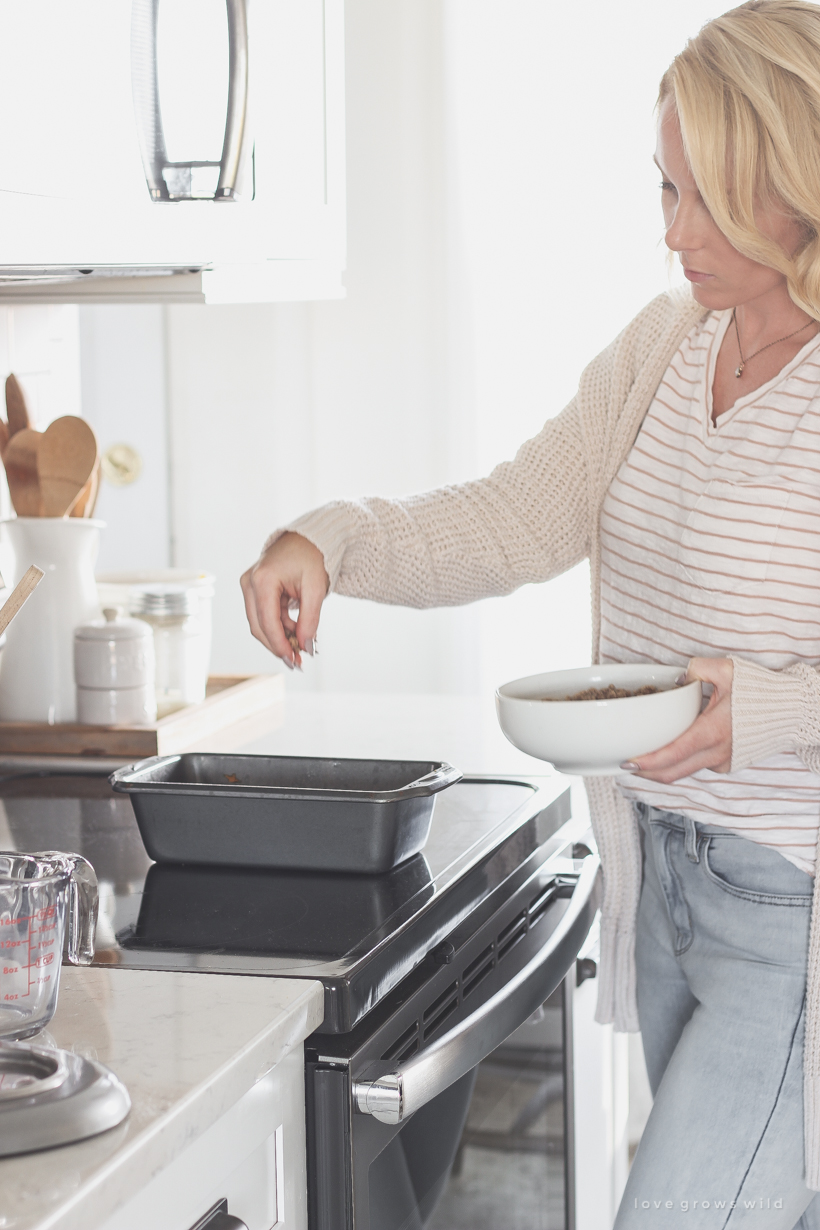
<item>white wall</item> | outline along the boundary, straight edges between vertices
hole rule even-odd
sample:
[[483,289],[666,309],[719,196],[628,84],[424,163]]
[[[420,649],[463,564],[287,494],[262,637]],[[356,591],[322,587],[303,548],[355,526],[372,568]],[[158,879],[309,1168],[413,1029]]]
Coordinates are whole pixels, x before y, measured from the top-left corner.
[[[668,285],[653,150],[653,107],[660,75],[687,35],[724,6],[705,0],[659,6],[652,0],[561,5],[521,0],[346,0],[349,247],[346,302],[310,305],[167,309],[166,334],[173,473],[172,514],[174,563],[214,570],[218,576],[215,667],[226,670],[268,669],[271,661],[246,631],[236,580],[271,528],[320,501],[367,492],[391,495],[480,474],[511,452],[571,397],[581,369],[651,296]],[[322,621],[322,656],[291,686],[337,690],[486,692],[504,677],[586,661],[589,650],[585,568],[549,584],[463,610],[420,613],[331,598]]]
[[[3,385],[8,374],[13,372],[21,385],[33,427],[42,430],[55,418],[68,414],[79,414],[81,405],[78,309],[72,305],[28,305],[14,307],[0,306],[0,381]],[[11,505],[4,471],[0,466],[0,517],[10,516]],[[5,566],[10,569],[11,561],[7,560]],[[5,418],[4,404],[0,415]]]
[[72,305],[31,305],[11,307],[0,306],[0,379],[4,382],[9,372],[14,372],[24,392],[33,426],[42,430],[54,419],[63,415],[79,413],[81,404],[78,335],[78,309]]
[[169,514],[169,472],[164,323],[163,308],[152,305],[120,305],[112,307],[87,305],[79,308],[83,414],[95,430],[101,452],[120,442],[135,448],[143,462],[140,477],[133,485],[113,486],[103,480],[95,513],[108,524],[102,536],[98,572],[162,568],[169,565],[172,548]]
[[[447,378],[448,357],[444,171],[442,7],[431,0],[351,0],[347,8],[348,262],[346,301],[301,307],[169,309],[169,349],[178,563],[217,570],[220,580],[215,613],[217,668],[269,669],[270,657],[247,636],[236,577],[256,555],[268,531],[316,502],[366,491],[396,494],[441,483],[452,471]],[[474,689],[474,612],[413,612],[333,599],[329,603],[321,631],[322,654],[293,685],[339,690],[466,691]],[[238,447],[227,455],[220,451],[220,425],[229,415]]]

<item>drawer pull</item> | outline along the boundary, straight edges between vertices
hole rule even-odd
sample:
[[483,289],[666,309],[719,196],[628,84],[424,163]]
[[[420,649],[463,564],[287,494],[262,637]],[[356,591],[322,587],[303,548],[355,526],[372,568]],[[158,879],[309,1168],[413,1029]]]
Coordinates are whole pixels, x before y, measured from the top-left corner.
[[224,1198],[214,1204],[189,1230],[248,1230],[246,1224],[238,1218],[228,1213],[228,1199]]

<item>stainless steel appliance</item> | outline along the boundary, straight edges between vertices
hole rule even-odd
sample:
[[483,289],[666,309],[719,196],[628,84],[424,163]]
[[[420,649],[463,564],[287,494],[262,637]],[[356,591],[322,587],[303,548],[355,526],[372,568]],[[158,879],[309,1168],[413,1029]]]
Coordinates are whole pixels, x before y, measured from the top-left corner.
[[[83,853],[97,868],[103,909],[97,960],[125,968],[178,969],[316,978],[325,985],[325,1021],[306,1045],[310,1230],[499,1230],[562,1230],[574,1226],[571,1031],[568,1027],[577,957],[597,911],[598,865],[584,821],[571,819],[568,793],[560,779],[537,781],[467,777],[440,795],[425,850],[382,877],[197,866],[148,865],[129,803],[98,779],[14,780],[0,787],[11,834],[19,847],[54,844]],[[509,1214],[502,1224],[492,1211],[504,1199]]]

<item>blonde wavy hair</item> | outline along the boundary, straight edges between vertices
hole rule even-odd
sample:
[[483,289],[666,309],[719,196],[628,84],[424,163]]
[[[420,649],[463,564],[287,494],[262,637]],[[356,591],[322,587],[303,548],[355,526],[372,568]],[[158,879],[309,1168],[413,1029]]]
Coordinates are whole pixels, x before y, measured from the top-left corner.
[[[659,106],[672,95],[680,121],[686,156],[703,199],[718,227],[741,253],[784,274],[794,303],[820,321],[820,6],[803,0],[750,0],[708,23],[674,60],[660,83]],[[804,238],[793,256],[758,230],[754,209],[762,205],[778,207],[802,223]]]

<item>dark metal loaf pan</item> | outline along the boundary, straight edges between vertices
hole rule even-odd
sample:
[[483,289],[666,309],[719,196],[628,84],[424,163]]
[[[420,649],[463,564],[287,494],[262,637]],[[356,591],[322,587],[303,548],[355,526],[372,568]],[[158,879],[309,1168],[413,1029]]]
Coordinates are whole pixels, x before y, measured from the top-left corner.
[[459,780],[462,773],[445,763],[189,753],[148,759],[115,771],[110,778],[114,790],[129,793],[147,853],[157,861],[380,874],[390,870],[422,849],[429,833],[436,793]]

